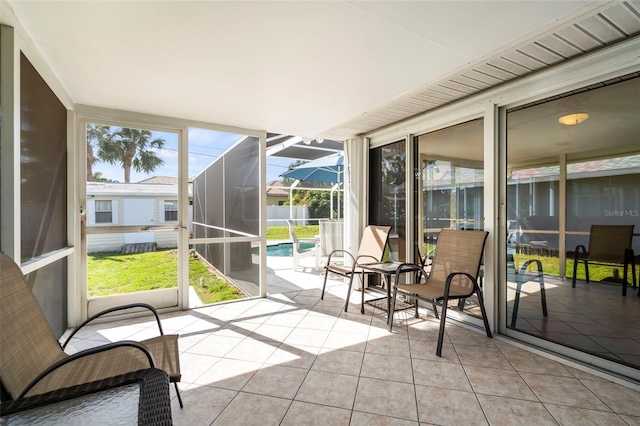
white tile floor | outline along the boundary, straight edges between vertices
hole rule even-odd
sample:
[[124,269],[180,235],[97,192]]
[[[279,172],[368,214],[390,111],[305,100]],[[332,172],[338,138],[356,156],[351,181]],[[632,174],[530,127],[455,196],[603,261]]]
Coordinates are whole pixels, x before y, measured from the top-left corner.
[[[285,291],[265,299],[249,300],[162,315],[165,332],[180,334],[183,409],[173,400],[173,420],[176,425],[362,425],[475,424],[510,425],[519,424],[640,425],[640,392],[520,349],[499,339],[493,339],[454,324],[448,324],[442,359],[435,356],[438,323],[432,317],[415,319],[408,315],[400,315],[392,333],[387,332],[384,314],[367,306],[364,316],[354,304],[347,314],[341,310],[347,286],[333,280],[324,301],[320,299],[321,275],[274,268],[282,281],[289,280],[293,287],[279,284]],[[100,324],[83,331],[72,346],[77,349],[113,340],[147,338],[153,323],[149,317]],[[360,297],[351,297],[356,304]]]

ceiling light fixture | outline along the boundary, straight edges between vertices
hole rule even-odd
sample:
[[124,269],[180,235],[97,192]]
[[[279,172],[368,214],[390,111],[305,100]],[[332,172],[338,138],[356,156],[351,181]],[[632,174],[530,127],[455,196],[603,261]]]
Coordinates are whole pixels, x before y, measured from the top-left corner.
[[324,142],[324,138],[317,138],[315,139],[318,144],[322,144]]
[[303,139],[303,143],[306,145],[310,145],[312,141],[311,139],[307,138],[301,138]]
[[571,114],[563,116],[558,119],[559,123],[560,123],[564,125],[571,126],[579,124],[588,119],[589,115],[586,113],[574,113],[576,114]]

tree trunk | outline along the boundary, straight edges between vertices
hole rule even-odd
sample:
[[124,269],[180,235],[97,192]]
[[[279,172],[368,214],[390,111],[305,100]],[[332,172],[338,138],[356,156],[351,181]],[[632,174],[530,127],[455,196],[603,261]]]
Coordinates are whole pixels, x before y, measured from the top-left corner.
[[125,183],[130,183],[130,176],[132,164],[132,160],[133,156],[127,156],[124,160],[123,164],[124,172],[124,177]]
[[95,161],[95,158],[92,151],[92,148],[89,144],[87,147],[87,168],[86,181],[88,182],[92,182],[94,181],[93,177],[92,166]]

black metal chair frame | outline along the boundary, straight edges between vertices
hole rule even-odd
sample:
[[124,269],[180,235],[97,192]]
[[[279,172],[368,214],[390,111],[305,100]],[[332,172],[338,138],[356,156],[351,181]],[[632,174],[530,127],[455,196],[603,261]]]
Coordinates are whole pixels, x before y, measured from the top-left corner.
[[[67,338],[61,346],[63,350],[76,333],[83,327],[98,318],[114,312],[136,308],[142,308],[151,311],[155,317],[159,330],[160,335],[164,335],[164,333],[159,316],[155,308],[149,304],[141,303],[131,303],[133,304],[122,305],[104,310],[88,318],[75,328],[71,334]],[[180,379],[170,378],[175,387],[177,397],[181,408],[183,408],[183,403],[177,383]],[[151,355],[145,350],[143,345],[137,345],[142,347],[151,361],[151,367],[154,367],[153,362],[151,359]],[[129,342],[133,344],[137,342]]]
[[543,270],[541,261],[536,259],[532,259],[526,261],[521,267],[516,278],[516,292],[514,302],[511,322],[510,327],[515,328],[516,326],[517,316],[521,292],[521,288],[524,283],[528,267],[534,263],[537,267],[537,274],[535,277],[539,282],[541,294],[541,303],[543,312],[543,316],[547,317],[548,315],[546,300],[546,295],[545,291]]
[[[420,297],[416,294],[403,293],[415,300],[415,317],[418,318],[418,299],[432,304],[436,318],[440,318],[440,323],[436,354],[439,357],[441,357],[448,303],[451,300],[466,298],[471,296],[475,293],[478,298],[482,314],[484,324],[487,336],[491,339],[492,335],[489,326],[483,299],[480,287],[476,278],[467,273],[459,272],[452,272],[447,276],[443,296],[434,300]],[[449,296],[452,279],[461,275],[466,276],[473,284],[473,288],[468,294],[455,296]],[[410,263],[403,263],[398,266],[395,275],[395,283],[399,283],[402,274],[411,272],[428,276],[427,272],[421,265]],[[394,307],[396,302],[398,290],[394,285],[391,306],[391,311],[389,314],[389,332],[392,332]],[[438,314],[436,302],[442,301],[442,310],[439,316]]]
[[[622,295],[627,296],[628,276],[628,267],[631,266],[632,280],[632,285],[634,289],[638,287],[636,277],[635,255],[633,249],[629,247],[625,249],[624,255],[622,263],[594,258],[589,258],[589,252],[584,245],[577,245],[574,254],[573,272],[572,283],[572,288],[576,288],[577,270],[578,262],[583,262],[585,269],[585,280],[588,284],[590,282],[589,273],[589,263],[610,266],[618,266],[623,265],[623,284]],[[591,233],[593,233],[593,226],[607,226],[605,225],[592,225],[592,229],[590,235],[589,249],[592,249]],[[640,297],[640,287],[638,290],[638,297]]]

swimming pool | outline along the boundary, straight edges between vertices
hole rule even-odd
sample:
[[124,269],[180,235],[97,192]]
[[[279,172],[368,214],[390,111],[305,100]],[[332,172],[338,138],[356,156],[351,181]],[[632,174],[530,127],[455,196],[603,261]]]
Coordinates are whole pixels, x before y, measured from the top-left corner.
[[[292,257],[293,255],[292,243],[281,243],[274,245],[268,245],[266,249],[267,251],[267,256],[286,257]],[[302,249],[313,248],[314,244],[310,243],[306,244],[302,242],[301,247]]]

